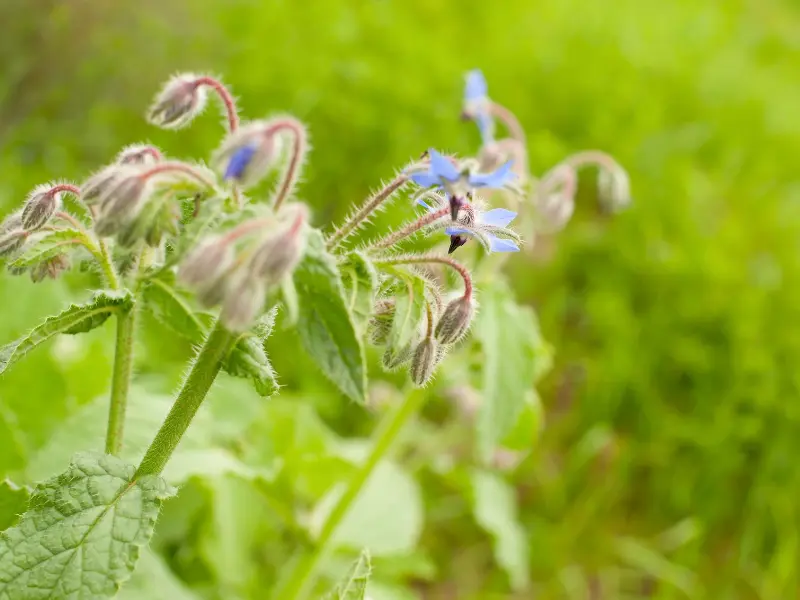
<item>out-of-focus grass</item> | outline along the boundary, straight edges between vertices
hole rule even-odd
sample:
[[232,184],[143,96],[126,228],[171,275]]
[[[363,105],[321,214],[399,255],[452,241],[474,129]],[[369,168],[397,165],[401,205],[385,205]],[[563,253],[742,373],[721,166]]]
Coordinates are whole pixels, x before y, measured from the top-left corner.
[[[488,2],[346,1],[285,2],[153,0],[129,6],[13,0],[0,6],[0,22],[7,23],[0,45],[0,199],[8,211],[43,178],[81,178],[127,143],[148,139],[177,154],[187,149],[206,158],[221,134],[215,115],[179,135],[155,131],[138,118],[161,80],[178,68],[219,72],[242,98],[242,110],[251,117],[289,110],[309,123],[314,149],[302,191],[321,225],[341,216],[383,178],[429,145],[468,153],[477,147],[477,132],[458,122],[462,71],[479,66],[487,74],[492,95],[517,113],[529,133],[531,168],[539,172],[579,148],[598,147],[611,152],[631,173],[635,203],[627,213],[611,218],[596,213],[591,175],[582,181],[578,215],[559,237],[529,240],[536,250],[508,262],[517,292],[539,310],[544,334],[556,349],[556,366],[542,392],[548,424],[540,447],[516,472],[537,586],[543,597],[584,597],[582,589],[626,589],[632,597],[787,598],[798,588],[800,472],[791,459],[798,454],[800,333],[799,188],[796,164],[800,98],[798,9],[792,2],[594,2],[570,0]],[[0,440],[8,440],[20,406],[35,402],[49,418],[19,426],[34,433],[0,456],[0,470],[17,467],[26,448],[39,446],[63,415],[102,391],[109,366],[108,339],[101,333],[58,355],[43,349],[0,382]],[[5,277],[0,282],[5,300],[0,332],[8,340],[87,285],[85,277],[37,287]],[[288,357],[273,357],[285,381],[325,389]],[[466,565],[447,562],[447,549],[427,540],[445,578],[458,582]],[[156,358],[185,356],[186,349],[148,346],[139,368],[148,372]],[[479,545],[482,538],[456,531],[454,544]],[[433,485],[425,489],[434,514],[442,498]],[[397,208],[378,219],[383,224],[399,221],[405,209]],[[478,582],[502,591],[502,576]]]

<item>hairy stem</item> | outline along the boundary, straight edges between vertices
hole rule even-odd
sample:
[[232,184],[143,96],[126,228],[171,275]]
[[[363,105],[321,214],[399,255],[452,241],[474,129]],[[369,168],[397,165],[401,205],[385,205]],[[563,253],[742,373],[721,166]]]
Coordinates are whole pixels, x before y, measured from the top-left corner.
[[573,168],[579,168],[584,166],[595,165],[611,170],[621,169],[621,166],[609,155],[604,152],[597,150],[585,150],[572,155],[565,159],[561,164],[565,164]]
[[156,164],[139,176],[145,179],[158,174],[166,172],[179,172],[188,175],[195,180],[210,189],[214,189],[214,182],[208,179],[196,169],[187,164],[179,162],[167,162]]
[[455,270],[462,278],[464,282],[464,296],[468,298],[471,297],[473,289],[472,279],[467,269],[462,265],[449,257],[437,255],[405,255],[376,260],[374,264],[379,265],[417,264],[432,263],[437,263],[446,265]]
[[187,430],[220,370],[222,363],[236,339],[235,335],[224,328],[218,321],[212,329],[197,356],[170,411],[147,451],[137,470],[136,477],[148,475],[157,475],[161,473]]
[[505,107],[492,101],[489,108],[490,114],[500,120],[514,139],[524,145],[526,144],[526,136],[524,130],[515,115]]
[[112,260],[106,241],[100,238],[96,241],[100,252],[95,255],[98,259],[102,268],[109,287],[115,290],[120,289],[120,281]]
[[135,308],[117,314],[117,330],[111,394],[105,450],[106,454],[118,454],[122,445],[128,394],[130,385],[133,362],[133,347],[135,323]]
[[404,239],[412,235],[424,227],[445,216],[450,214],[450,206],[428,213],[398,230],[373,243],[368,246],[369,249],[378,249],[387,248]]
[[310,593],[320,564],[333,548],[332,541],[338,527],[347,515],[355,501],[379,463],[387,454],[407,424],[417,413],[422,405],[425,395],[423,390],[413,390],[398,407],[380,423],[370,452],[365,461],[353,475],[326,520],[320,532],[314,549],[309,555],[298,560],[285,583],[274,597],[284,600],[304,600]]
[[218,80],[207,76],[197,78],[194,83],[197,86],[206,86],[211,88],[221,99],[225,107],[227,116],[229,131],[233,132],[237,130],[239,125],[239,119],[235,101],[229,90]]
[[341,226],[331,235],[327,242],[327,246],[328,250],[332,250],[342,242],[357,229],[360,224],[386,200],[390,197],[408,181],[408,177],[404,174],[401,174],[380,190],[365,201],[363,205]]
[[297,183],[301,163],[305,154],[307,146],[305,127],[297,120],[290,118],[286,118],[278,121],[264,132],[267,137],[284,130],[290,132],[292,137],[292,147],[290,159],[273,202],[273,209],[277,212],[282,203],[290,196]]

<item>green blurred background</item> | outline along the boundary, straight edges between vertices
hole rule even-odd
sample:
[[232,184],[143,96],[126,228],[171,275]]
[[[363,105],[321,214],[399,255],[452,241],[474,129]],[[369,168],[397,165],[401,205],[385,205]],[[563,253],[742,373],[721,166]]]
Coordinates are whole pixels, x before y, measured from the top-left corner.
[[[800,587],[800,436],[800,258],[800,184],[796,160],[800,133],[800,6],[789,0],[728,1],[446,0],[142,0],[138,2],[2,0],[0,15],[0,203],[5,213],[18,206],[31,186],[50,179],[80,180],[126,144],[149,139],[171,154],[207,158],[222,132],[217,115],[207,114],[190,131],[157,132],[140,117],[160,83],[178,69],[218,73],[234,90],[247,117],[290,111],[309,124],[314,148],[301,191],[320,226],[337,219],[409,158],[430,145],[466,154],[478,148],[477,130],[459,121],[463,72],[476,66],[485,72],[493,98],[515,111],[529,134],[531,170],[539,174],[569,154],[588,147],[607,150],[630,171],[635,204],[612,218],[597,211],[591,178],[582,182],[576,215],[563,233],[541,240],[506,264],[518,298],[538,310],[543,336],[555,349],[553,367],[539,388],[546,424],[534,449],[498,471],[511,494],[494,500],[518,505],[513,524],[474,517],[463,443],[470,426],[450,408],[447,377],[433,388],[426,418],[415,424],[382,489],[372,490],[372,520],[355,527],[353,547],[366,540],[378,546],[373,600],[476,598],[798,598]],[[283,466],[271,483],[233,474],[195,477],[166,508],[142,575],[124,593],[130,598],[266,598],[295,550],[307,543],[318,500],[353,468],[347,457],[362,451],[376,417],[336,396],[310,363],[298,358],[296,339],[284,334],[271,347],[285,392],[266,403],[238,382],[222,381],[211,404],[218,422],[196,432],[198,448],[225,449],[253,464]],[[31,481],[61,469],[70,452],[102,441],[102,425],[85,427],[109,382],[112,339],[107,328],[40,349],[0,380],[0,473]],[[137,365],[144,445],[192,350],[144,321]],[[0,279],[3,300],[0,339],[10,340],[94,284],[87,274],[34,286],[24,278]],[[527,564],[499,569],[495,555],[507,528],[524,532]],[[375,367],[372,384],[393,403],[392,381]],[[325,573],[335,579],[349,555],[345,544]],[[399,206],[378,218],[379,226],[399,222],[408,214]]]

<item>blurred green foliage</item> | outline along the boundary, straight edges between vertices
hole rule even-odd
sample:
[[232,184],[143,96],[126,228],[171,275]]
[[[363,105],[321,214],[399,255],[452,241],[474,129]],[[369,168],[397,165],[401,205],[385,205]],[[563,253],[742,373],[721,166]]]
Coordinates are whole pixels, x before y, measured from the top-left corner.
[[[222,131],[213,115],[181,134],[154,131],[139,116],[162,80],[177,69],[219,72],[233,87],[247,116],[288,110],[309,123],[314,149],[302,189],[320,226],[338,218],[395,169],[430,145],[469,154],[477,147],[477,131],[458,122],[463,70],[479,66],[487,75],[492,96],[516,112],[529,134],[531,169],[540,173],[571,152],[595,146],[613,154],[630,172],[636,202],[626,213],[612,218],[596,212],[592,180],[582,181],[578,212],[564,234],[529,241],[529,251],[507,262],[517,297],[536,306],[544,338],[556,349],[554,367],[540,387],[546,422],[539,443],[497,472],[479,471],[469,452],[470,428],[449,400],[463,373],[452,365],[431,392],[425,418],[415,424],[375,491],[364,521],[326,566],[328,584],[339,579],[365,540],[377,541],[372,599],[508,598],[509,583],[531,586],[518,597],[561,598],[789,598],[800,585],[800,470],[792,466],[798,449],[800,332],[800,268],[796,239],[800,229],[800,184],[796,169],[800,9],[790,1],[664,2],[561,0],[487,2],[212,0],[123,3],[5,0],[0,7],[0,202],[7,213],[37,182],[57,178],[81,180],[125,144],[148,139],[172,153],[207,157]],[[274,464],[276,472],[183,473],[190,481],[165,508],[152,550],[123,598],[259,598],[279,580],[293,551],[313,543],[314,520],[332,486],[352,472],[375,421],[370,414],[334,395],[291,336],[278,336],[271,358],[286,390],[267,403],[226,379],[209,405],[226,427],[198,431],[202,447],[235,454],[245,465]],[[57,434],[107,390],[110,372],[111,330],[42,347],[0,380],[0,475],[39,476]],[[0,341],[10,340],[93,285],[89,275],[39,285],[4,276]],[[165,339],[147,322],[136,368],[152,388],[140,400],[174,388],[191,348]],[[396,403],[395,380],[373,367],[373,398]],[[379,224],[399,223],[406,211],[398,206],[379,217]]]

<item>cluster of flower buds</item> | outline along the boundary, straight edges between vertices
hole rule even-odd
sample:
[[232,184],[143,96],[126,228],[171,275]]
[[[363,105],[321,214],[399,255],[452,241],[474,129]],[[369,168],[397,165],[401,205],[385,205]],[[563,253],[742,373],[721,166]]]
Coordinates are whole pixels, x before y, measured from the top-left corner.
[[278,214],[278,218],[267,217],[248,220],[222,234],[211,235],[200,242],[184,259],[179,268],[178,277],[183,284],[194,291],[200,303],[206,307],[221,305],[223,322],[231,331],[243,331],[253,324],[262,311],[269,287],[278,285],[293,272],[303,255],[308,215],[306,205],[297,203],[288,205]]

